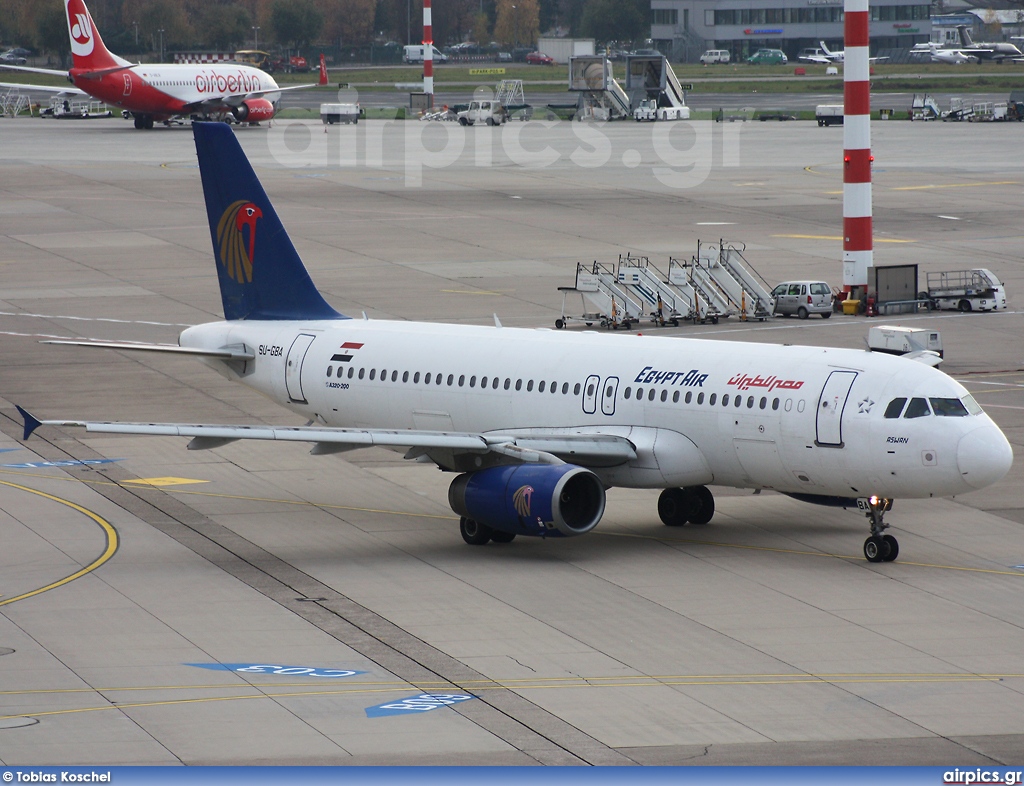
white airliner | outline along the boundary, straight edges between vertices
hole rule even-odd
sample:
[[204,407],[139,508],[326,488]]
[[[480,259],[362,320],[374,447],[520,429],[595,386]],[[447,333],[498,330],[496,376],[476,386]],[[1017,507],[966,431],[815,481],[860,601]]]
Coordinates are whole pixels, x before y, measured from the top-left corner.
[[[55,87],[1,83],[0,86],[53,93],[60,97],[82,95],[92,96],[133,116],[136,129],[149,129],[157,122],[165,122],[175,118],[196,116],[208,119],[222,119],[229,116],[239,122],[253,123],[271,119],[277,114],[282,91],[310,88],[312,84],[280,87],[268,73],[251,66],[230,63],[194,64],[133,64],[107,50],[83,0],[64,0],[74,66],[68,72],[18,65],[0,64],[2,68],[64,77],[78,87]],[[319,85],[327,85],[326,68],[321,54]]]
[[78,427],[94,432],[192,437],[190,449],[214,448],[239,439],[313,442],[313,454],[330,454],[375,444],[456,473],[448,497],[467,543],[510,542],[516,535],[579,536],[599,525],[608,487],[663,489],[657,511],[665,525],[708,524],[716,507],[709,485],[775,490],[809,502],[863,509],[871,526],[863,551],[869,561],[894,561],[899,549],[883,518],[895,498],[946,497],[981,489],[1003,478],[1012,464],[1012,449],[1002,433],[961,384],[926,363],[865,351],[645,336],[629,336],[481,326],[350,319],[331,309],[314,286],[231,129],[222,123],[193,124],[226,321],[193,326],[180,333],[179,346],[69,341],[49,342],[196,355],[224,376],[252,388],[311,421],[306,427],[285,427],[38,420],[23,410],[26,439],[41,424]]

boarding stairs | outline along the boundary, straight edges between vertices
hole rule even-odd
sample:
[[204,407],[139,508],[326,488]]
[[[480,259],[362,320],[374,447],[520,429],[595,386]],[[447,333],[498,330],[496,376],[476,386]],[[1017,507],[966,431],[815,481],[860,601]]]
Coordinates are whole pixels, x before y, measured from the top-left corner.
[[[650,264],[648,256],[619,255],[616,280],[620,287],[631,292],[643,301],[652,321],[660,326],[667,324],[678,326],[680,320],[692,320],[700,310],[693,288],[688,286],[680,290],[667,283],[667,278],[654,266]],[[659,310],[659,297],[661,306]]]
[[687,281],[713,307],[723,316],[739,315],[742,320],[753,319],[762,321],[772,316],[774,303],[769,290],[770,285],[753,268],[743,255],[744,248],[720,240],[718,245],[703,245],[699,240],[697,253],[688,264],[671,259],[669,269],[669,283],[677,286]]
[[[585,322],[588,326],[597,322],[603,327],[614,328],[623,327],[627,329],[639,321],[645,312],[644,301],[620,286],[614,269],[595,261],[590,265],[582,263],[577,263],[576,282],[574,287],[559,287],[563,297],[561,318],[554,323],[558,329],[574,319]],[[568,315],[566,305],[569,295],[579,295],[581,304],[581,316]],[[588,303],[594,310],[587,308]]]
[[[686,107],[685,93],[667,58],[662,55],[632,55],[626,57],[626,90],[631,98],[633,106],[639,106],[639,102],[645,99],[657,101],[657,107],[672,107],[682,109]],[[689,115],[687,111],[679,114],[684,118]]]
[[30,106],[29,97],[21,93],[19,88],[8,88],[6,91],[0,92],[0,116],[4,116],[15,117]]
[[610,120],[632,118],[632,108],[630,98],[614,78],[611,62],[602,56],[578,56],[570,58],[570,68],[569,91],[578,93],[576,119]]
[[705,306],[701,311],[700,318],[704,321],[717,322],[718,318],[731,316],[738,313],[738,307],[734,306],[728,295],[708,272],[713,262],[710,258],[701,259],[694,257],[689,263],[670,256],[668,278],[670,285],[680,289],[688,286]]

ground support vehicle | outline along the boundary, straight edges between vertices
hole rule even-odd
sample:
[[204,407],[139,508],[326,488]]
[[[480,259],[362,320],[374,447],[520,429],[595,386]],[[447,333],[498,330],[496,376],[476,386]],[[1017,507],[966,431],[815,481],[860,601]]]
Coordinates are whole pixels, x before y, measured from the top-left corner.
[[815,110],[815,114],[817,122],[820,127],[844,123],[844,109],[843,105],[818,105]]
[[1005,289],[999,279],[988,269],[974,269],[931,273],[927,274],[927,290],[918,294],[919,299],[930,301],[933,308],[951,310],[958,310],[962,312],[1003,310],[1007,309]]
[[634,119],[638,122],[662,120],[680,120],[689,118],[689,107],[667,106],[658,107],[658,99],[643,99],[633,113]]
[[320,105],[320,114],[322,121],[325,125],[339,123],[358,123],[362,111],[358,103],[336,103],[330,104],[326,103]]

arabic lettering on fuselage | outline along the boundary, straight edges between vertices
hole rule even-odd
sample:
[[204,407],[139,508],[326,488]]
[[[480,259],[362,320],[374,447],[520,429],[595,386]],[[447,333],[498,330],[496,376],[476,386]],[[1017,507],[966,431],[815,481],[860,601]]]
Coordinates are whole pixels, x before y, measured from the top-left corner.
[[709,374],[701,372],[695,369],[687,371],[663,371],[654,369],[650,366],[645,366],[633,381],[642,384],[663,384],[692,387],[702,387],[704,381],[708,378]]
[[745,374],[737,374],[728,380],[727,384],[731,386],[736,386],[740,390],[747,390],[751,388],[764,388],[769,392],[777,389],[784,390],[796,390],[802,387],[804,383],[803,381],[781,379],[773,375],[767,377],[763,377],[759,375],[751,377]]

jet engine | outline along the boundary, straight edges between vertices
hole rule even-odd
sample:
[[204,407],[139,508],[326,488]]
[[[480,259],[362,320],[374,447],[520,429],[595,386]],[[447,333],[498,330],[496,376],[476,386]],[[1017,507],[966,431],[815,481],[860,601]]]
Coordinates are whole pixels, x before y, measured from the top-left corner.
[[457,476],[449,488],[449,502],[453,510],[461,516],[505,533],[541,536],[568,537],[587,533],[597,525],[605,511],[605,493],[603,485],[596,475],[588,470],[574,465],[521,464],[495,467]]
[[275,113],[274,105],[268,100],[264,98],[252,98],[244,100],[239,106],[232,109],[232,113],[238,122],[256,122],[272,119]]

